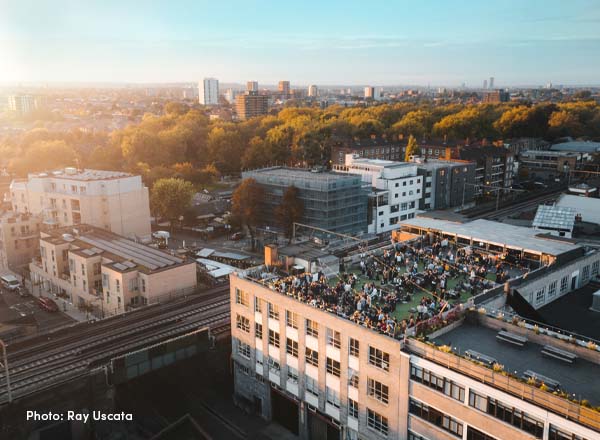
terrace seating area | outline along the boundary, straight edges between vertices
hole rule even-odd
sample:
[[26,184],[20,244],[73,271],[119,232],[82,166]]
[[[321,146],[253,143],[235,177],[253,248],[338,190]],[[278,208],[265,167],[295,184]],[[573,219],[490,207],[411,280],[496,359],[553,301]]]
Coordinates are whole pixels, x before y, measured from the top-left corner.
[[526,344],[528,340],[526,337],[517,335],[513,333],[506,331],[501,331],[497,333],[496,339],[516,345],[521,347]]
[[329,279],[323,272],[292,275],[267,282],[272,289],[315,307],[321,308],[390,336],[399,338],[419,323],[450,310],[470,297],[503,282],[508,276],[508,268],[503,261],[473,252],[469,249],[453,247],[445,241],[436,241],[430,245],[398,243],[391,249],[385,250],[381,256],[362,255],[358,264]]

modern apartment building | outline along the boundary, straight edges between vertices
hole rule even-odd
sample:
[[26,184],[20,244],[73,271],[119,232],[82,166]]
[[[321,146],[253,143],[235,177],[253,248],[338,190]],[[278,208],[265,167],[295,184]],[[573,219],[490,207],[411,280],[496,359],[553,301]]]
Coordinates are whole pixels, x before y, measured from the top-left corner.
[[475,181],[478,186],[476,195],[490,194],[495,195],[496,191],[492,187],[510,188],[512,186],[515,170],[514,161],[514,154],[503,147],[499,147],[488,145],[472,145],[470,146],[458,148],[457,155],[459,159],[477,163]]
[[318,89],[317,85],[310,85],[308,89],[308,97],[318,97]]
[[423,177],[417,174],[417,165],[410,163],[397,162],[375,159],[367,159],[348,154],[344,165],[337,165],[333,167],[333,171],[359,175],[369,191],[368,208],[368,233],[381,233],[390,231],[399,227],[399,221],[414,218],[423,194]]
[[247,81],[247,85],[246,90],[249,92],[258,92],[259,90],[258,85],[258,81]]
[[271,167],[252,171],[242,172],[242,178],[254,178],[265,190],[265,195],[261,211],[263,215],[262,223],[266,226],[274,227],[278,226],[273,214],[281,202],[285,190],[290,186],[294,186],[299,190],[298,195],[304,205],[304,214],[300,223],[336,232],[355,234],[360,232],[367,233],[367,193],[364,189],[360,176],[329,172],[316,172],[306,169],[279,167]]
[[438,209],[444,209],[468,205],[473,202],[475,191],[475,185],[476,164],[472,162],[456,160],[426,159],[421,157],[414,160],[419,174],[424,177],[423,194],[419,201],[419,209],[423,210]]
[[268,112],[268,95],[261,95],[256,91],[246,91],[248,92],[236,96],[236,112],[239,119],[244,120],[258,116],[266,115]]
[[0,214],[0,270],[11,270],[19,273],[23,267],[27,266],[38,252],[41,217],[27,213],[16,213],[12,211],[6,211]]
[[124,172],[69,168],[52,172],[31,174],[25,179],[13,180],[10,186],[12,209],[17,213],[29,213],[41,216],[44,224],[53,227],[69,226],[85,223],[128,237],[144,238],[150,236],[150,214],[148,189],[143,183],[141,177]]
[[491,103],[510,102],[510,94],[503,90],[494,90],[490,91],[484,92],[482,102],[485,103]]
[[29,95],[9,95],[8,98],[8,110],[16,113],[22,115],[29,113],[34,110],[38,108],[38,101],[35,96]]
[[203,105],[219,105],[219,81],[215,78],[206,78],[199,83],[199,103]]
[[155,302],[160,297],[171,294],[189,293],[196,288],[196,263],[132,241],[113,233],[88,225],[82,224],[75,227],[65,227],[42,232],[39,241],[40,258],[30,263],[31,282],[35,286],[41,286],[41,292],[50,292],[68,299],[75,305],[92,309],[100,316],[116,315],[130,309]]
[[[578,351],[579,357],[574,365],[562,365],[560,360],[543,358],[539,353],[547,342],[547,336],[537,334],[531,329],[460,307],[452,311],[455,321],[430,334],[430,344],[411,337],[399,340],[358,324],[336,313],[312,306],[310,302],[280,293],[267,283],[255,280],[251,273],[233,273],[230,281],[232,350],[235,396],[237,402],[268,420],[274,420],[303,439],[482,440],[592,440],[600,437],[600,413],[547,390],[550,385],[560,381],[566,389],[595,405],[600,401],[600,389],[593,373],[600,367],[600,353],[552,337],[551,343],[560,350]],[[508,326],[523,346],[501,341],[497,337]],[[543,380],[547,381],[546,390],[539,386]]]

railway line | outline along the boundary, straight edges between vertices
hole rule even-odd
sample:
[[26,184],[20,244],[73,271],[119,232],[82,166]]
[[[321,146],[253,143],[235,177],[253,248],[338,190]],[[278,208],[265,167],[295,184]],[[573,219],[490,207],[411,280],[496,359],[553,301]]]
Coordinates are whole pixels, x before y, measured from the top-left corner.
[[524,201],[515,203],[509,206],[495,210],[489,210],[466,215],[470,220],[483,219],[497,219],[511,215],[528,209],[537,207],[538,205],[546,202],[555,200],[560,194],[560,192],[553,192],[555,193],[546,194]]
[[[226,332],[229,327],[229,299],[226,288],[221,288],[158,306],[153,306],[129,313],[123,317],[115,317],[90,323],[81,323],[41,337],[37,337],[8,347],[8,361],[11,387],[13,399],[22,397],[58,383],[74,379],[86,374],[92,369],[101,368],[108,363],[111,358],[184,334],[199,328],[208,327],[217,335]],[[8,396],[5,377],[0,378],[0,404],[8,403]]]

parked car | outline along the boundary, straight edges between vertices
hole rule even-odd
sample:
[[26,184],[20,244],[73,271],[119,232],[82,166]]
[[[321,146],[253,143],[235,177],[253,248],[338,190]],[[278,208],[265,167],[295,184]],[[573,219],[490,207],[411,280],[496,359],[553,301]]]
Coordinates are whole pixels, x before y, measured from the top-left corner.
[[55,312],[59,311],[59,308],[55,301],[54,302],[51,298],[45,297],[39,297],[38,300],[39,305],[42,309],[47,311],[50,312]]
[[236,232],[230,236],[230,240],[235,241],[242,240],[240,239],[244,238],[244,234],[241,232]]
[[15,276],[11,274],[6,274],[8,275],[4,275],[0,276],[0,282],[3,288],[7,290],[14,291],[18,291],[16,290],[20,289],[21,285],[19,281]]

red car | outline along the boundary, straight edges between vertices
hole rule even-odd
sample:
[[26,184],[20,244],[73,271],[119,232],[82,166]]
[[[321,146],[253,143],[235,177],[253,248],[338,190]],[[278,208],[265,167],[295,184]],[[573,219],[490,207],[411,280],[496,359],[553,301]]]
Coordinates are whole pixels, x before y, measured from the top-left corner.
[[54,302],[51,298],[45,297],[39,297],[38,300],[39,305],[42,309],[47,311],[50,312],[55,312],[59,311],[59,308],[55,301]]
[[240,239],[244,238],[244,234],[241,232],[236,232],[230,236],[230,240],[235,241],[242,240]]

